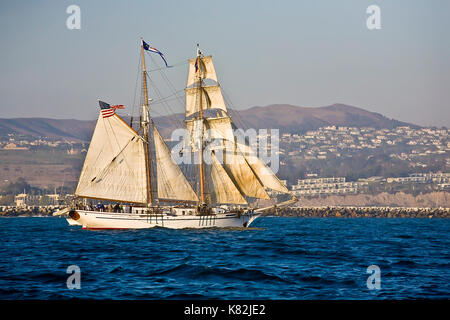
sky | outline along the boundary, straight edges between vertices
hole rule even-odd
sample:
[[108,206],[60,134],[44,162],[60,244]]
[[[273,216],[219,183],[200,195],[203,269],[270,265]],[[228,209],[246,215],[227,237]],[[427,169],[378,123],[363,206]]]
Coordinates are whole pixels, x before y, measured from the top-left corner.
[[[95,119],[98,114],[97,99],[127,106],[129,112],[135,111],[138,67],[140,37],[164,53],[172,68],[163,70],[176,90],[183,90],[187,76],[187,59],[194,57],[196,44],[200,43],[203,53],[213,56],[220,83],[236,110],[273,104],[290,104],[300,106],[317,107],[340,103],[352,105],[396,119],[426,126],[450,126],[450,36],[449,1],[398,1],[364,0],[281,1],[221,0],[173,1],[169,0],[93,1],[0,1],[0,118],[27,117],[45,117],[63,119]],[[67,6],[79,5],[81,12],[81,30],[71,30],[66,27]],[[371,30],[367,28],[367,7],[375,4],[381,8],[381,29]],[[157,87],[164,94],[172,92],[156,70],[149,90],[152,98],[157,99]],[[160,58],[154,55],[148,59],[148,69],[163,67]],[[151,111],[154,116],[167,113],[163,104],[155,104]],[[174,112],[181,112],[183,107],[179,101],[172,101],[170,106]]]

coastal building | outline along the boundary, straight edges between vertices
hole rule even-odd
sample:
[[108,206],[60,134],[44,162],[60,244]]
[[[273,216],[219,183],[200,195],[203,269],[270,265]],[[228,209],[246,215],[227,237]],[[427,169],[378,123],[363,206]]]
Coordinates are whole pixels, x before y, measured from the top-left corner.
[[386,179],[386,183],[399,183],[403,184],[408,183],[427,183],[442,184],[446,184],[450,183],[450,173],[440,173],[442,172],[434,173],[417,173],[411,174],[407,177],[390,177]]
[[15,203],[17,207],[25,207],[26,205],[27,194],[26,193],[22,193],[15,196]]
[[18,146],[14,143],[9,143],[4,146],[4,150],[28,150],[28,148],[26,147],[20,147]]
[[60,195],[55,193],[56,194],[48,194],[46,195],[50,200],[52,204],[57,205],[60,199]]
[[304,196],[327,195],[336,195],[355,194],[359,192],[359,183],[355,182],[346,182],[345,177],[329,177],[325,178],[316,178],[298,179],[297,184],[292,186],[293,193],[297,196]]

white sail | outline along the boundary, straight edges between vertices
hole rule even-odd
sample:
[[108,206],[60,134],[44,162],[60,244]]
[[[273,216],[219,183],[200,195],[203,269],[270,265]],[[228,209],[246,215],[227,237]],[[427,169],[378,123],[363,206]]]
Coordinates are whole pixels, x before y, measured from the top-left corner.
[[230,174],[233,180],[240,190],[245,196],[253,197],[263,199],[268,199],[270,198],[264,188],[258,180],[241,151],[236,145],[231,123],[231,119],[228,117],[223,118],[213,118],[207,119],[208,125],[210,129],[211,139],[222,139],[224,147],[223,150],[223,162],[226,169]]
[[80,177],[75,193],[77,196],[119,201],[141,203],[146,203],[147,199],[146,172],[144,146],[142,138],[117,115],[104,118],[100,113]]
[[[278,178],[273,172],[262,160],[258,158],[255,152],[247,145],[236,141],[232,128],[231,120],[228,116],[223,118],[214,118],[206,119],[211,130],[211,134],[212,138],[222,138],[230,142],[226,144],[226,149],[231,150],[235,153],[234,162],[237,164],[243,164],[243,157],[246,163],[264,186],[270,189],[284,193],[290,193],[287,188]],[[246,179],[244,179],[246,185],[255,186],[256,189],[257,184],[253,183]],[[259,194],[258,198],[260,197],[266,200],[266,196],[261,197],[261,193],[259,191],[253,194]],[[246,195],[256,197],[250,192],[246,193]],[[247,173],[246,177],[251,177],[251,175]],[[237,146],[238,151],[233,150]]]
[[199,63],[197,73],[195,66],[196,58],[189,60],[189,70],[187,83],[186,87],[190,87],[193,84],[197,82],[200,74],[202,79],[210,79],[217,82],[217,77],[214,66],[212,60],[212,56],[208,56],[199,58]]
[[218,203],[235,204],[248,204],[244,198],[234,184],[218,160],[216,156],[212,153],[211,173],[210,177],[212,181],[213,187],[212,194],[214,198],[212,202]]
[[200,149],[201,145],[202,138],[205,139],[205,130],[203,122],[203,120],[199,119],[194,119],[196,120],[192,120],[186,121],[186,127],[190,134],[190,141],[191,147],[193,152],[197,152]]
[[[223,96],[219,85],[212,85],[208,86],[202,87],[202,94],[201,92],[202,99],[201,104],[203,110],[208,109],[220,109],[226,112],[227,110]],[[186,117],[190,117],[189,116],[200,111],[200,92],[199,88],[195,87],[186,89]]]
[[[201,136],[203,135],[203,141],[208,141],[212,140],[221,141],[221,148],[217,146],[208,149],[215,150],[221,149],[222,157],[220,157],[228,175],[243,195],[263,199],[268,199],[270,198],[266,191],[246,159],[241,149],[236,146],[234,135],[231,124],[231,119],[228,117],[222,117],[220,118],[208,118],[203,121],[197,120],[187,121],[187,127],[191,134],[191,144],[194,151],[198,151]],[[205,134],[206,127],[208,127],[208,135]],[[203,125],[203,133],[201,123],[207,123]]]
[[224,159],[224,163],[225,167],[232,177],[235,183],[243,194],[247,196],[262,199],[271,199],[267,193],[264,188],[258,180],[251,168],[245,159],[242,155],[238,149],[234,153],[232,149],[233,147],[237,149],[235,145],[229,145],[225,148]]
[[231,124],[231,120],[227,115],[226,117],[222,117],[210,118],[207,119],[207,123],[211,133],[211,138],[216,139],[224,139],[228,141],[234,142],[235,139],[233,130]]
[[158,197],[162,199],[194,201],[198,201],[198,198],[187,180],[180,169],[174,161],[168,148],[155,126],[154,127],[154,139],[156,158],[158,193]]
[[260,159],[258,158],[256,154],[248,145],[241,143],[237,142],[238,147],[244,155],[248,163],[258,178],[264,186],[270,189],[280,192],[285,193],[290,193],[286,186],[282,183],[269,167]]

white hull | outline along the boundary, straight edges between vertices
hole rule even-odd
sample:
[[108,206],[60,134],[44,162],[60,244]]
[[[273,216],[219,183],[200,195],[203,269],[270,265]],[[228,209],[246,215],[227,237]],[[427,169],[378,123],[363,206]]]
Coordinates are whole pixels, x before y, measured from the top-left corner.
[[174,229],[193,228],[197,229],[202,228],[244,228],[249,226],[259,215],[255,214],[251,215],[238,215],[234,213],[222,213],[214,215],[201,216],[195,215],[178,215],[135,213],[118,213],[78,210],[74,211],[76,212],[71,212],[71,218],[83,226],[84,229],[140,229],[157,227],[161,227]]

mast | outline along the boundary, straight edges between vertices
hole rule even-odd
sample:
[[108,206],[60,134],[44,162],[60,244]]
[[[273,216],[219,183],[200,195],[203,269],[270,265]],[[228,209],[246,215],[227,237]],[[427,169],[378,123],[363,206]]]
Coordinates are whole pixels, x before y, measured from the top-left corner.
[[199,169],[200,191],[200,198],[201,204],[206,203],[204,179],[204,175],[203,152],[203,122],[202,95],[202,79],[200,62],[201,52],[199,48],[199,44],[197,44],[197,57],[198,77],[199,99],[199,115],[198,120],[200,120],[201,133],[200,137],[199,160]]
[[149,119],[149,109],[147,84],[146,73],[145,59],[143,41],[141,37],[141,44],[142,66],[142,88],[144,95],[144,101],[142,105],[141,114],[141,126],[143,129],[143,134],[145,155],[146,173],[147,197],[147,207],[152,203],[151,182],[150,160],[149,143],[149,134],[148,136],[150,120]]

